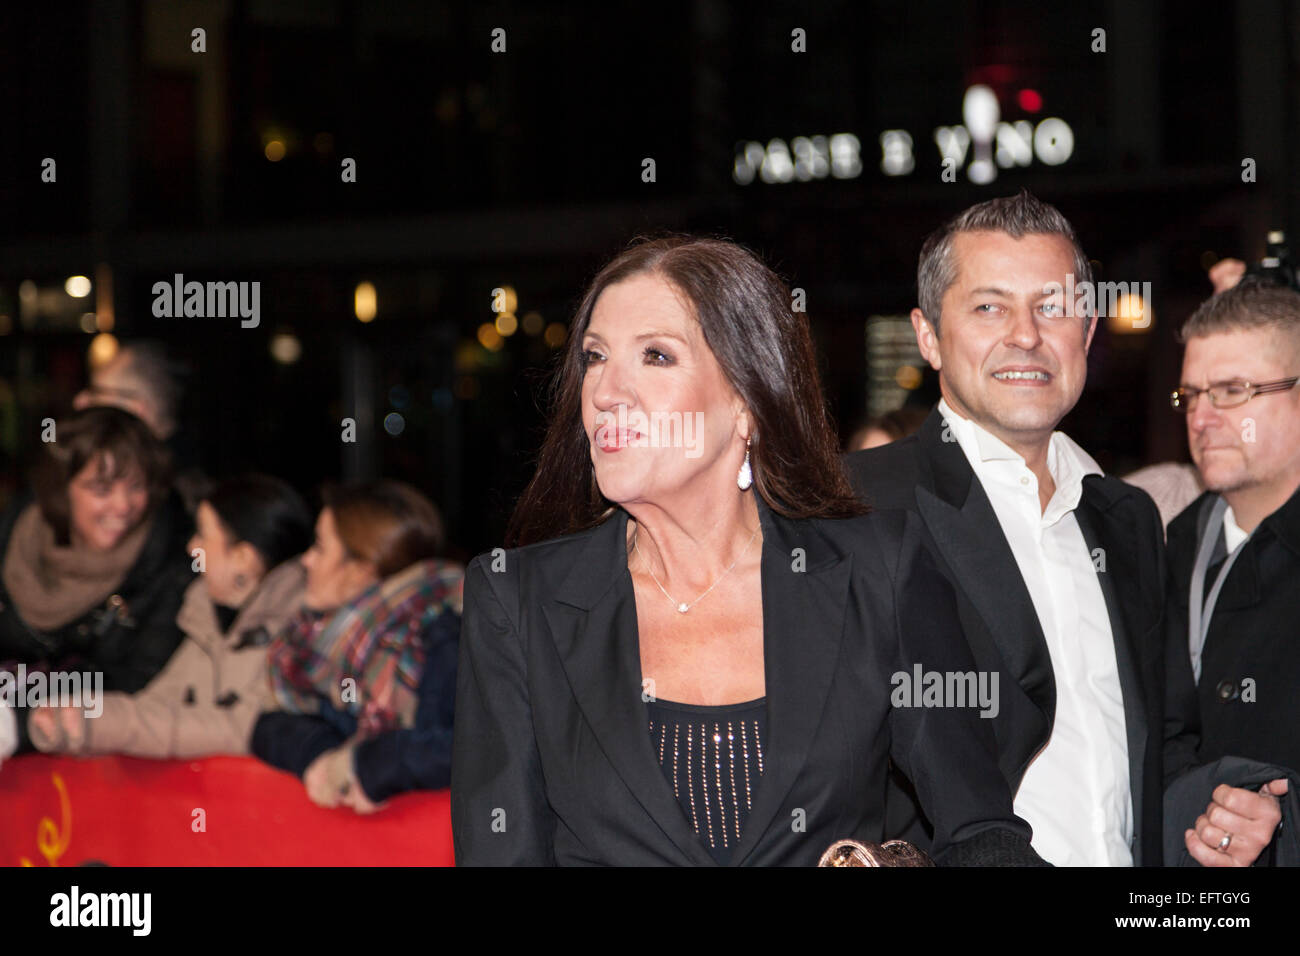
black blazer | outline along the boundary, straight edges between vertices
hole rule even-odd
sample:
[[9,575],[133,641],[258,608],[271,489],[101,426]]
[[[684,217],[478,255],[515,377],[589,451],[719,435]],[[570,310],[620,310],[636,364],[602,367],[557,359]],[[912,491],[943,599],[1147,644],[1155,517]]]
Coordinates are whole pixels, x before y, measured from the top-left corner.
[[[1049,739],[1054,718],[1055,686],[1049,651],[1030,596],[992,506],[955,438],[944,439],[945,423],[936,408],[915,435],[889,445],[845,456],[854,489],[874,507],[907,509],[922,518],[927,543],[956,592],[962,627],[980,670],[1000,671],[1000,712],[992,722],[999,750],[999,765],[1013,794],[1018,788],[1028,763]],[[1164,671],[1162,620],[1165,575],[1162,526],[1155,506],[1144,492],[1110,476],[1086,476],[1076,517],[1090,552],[1094,553],[1114,639],[1125,713],[1133,813],[1133,853],[1135,865],[1160,865],[1163,780],[1162,762]],[[890,833],[923,842],[926,827],[904,782],[895,780],[890,792]]]
[[[1170,585],[1167,613],[1172,654],[1169,669],[1171,686],[1180,698],[1170,703],[1170,714],[1200,731],[1199,758],[1207,762],[1231,755],[1282,765],[1300,772],[1300,641],[1300,586],[1300,494],[1298,490],[1287,502],[1261,522],[1229,572],[1216,603],[1202,657],[1202,674],[1198,685],[1193,681],[1188,650],[1188,600],[1195,554],[1214,494],[1205,493],[1170,523],[1168,530]],[[1226,548],[1221,528],[1206,579],[1207,592],[1222,566]]]
[[[921,662],[925,669],[971,671],[974,665],[961,638],[950,591],[921,544],[918,524],[902,512],[844,520],[789,520],[760,502],[765,673],[769,736],[766,768],[732,865],[812,865],[837,838],[881,841],[889,757],[911,775],[936,827],[934,850],[940,862],[1040,862],[1028,847],[1029,826],[1013,815],[1008,788],[997,769],[993,734],[975,710],[891,708],[891,675]],[[642,685],[634,591],[626,559],[626,512],[617,510],[594,530],[476,558],[467,571],[454,733],[451,808],[457,864],[524,864],[715,865],[673,794],[652,747]]]
[[[184,636],[176,621],[183,596],[194,576],[185,546],[194,526],[177,493],[173,490],[155,507],[147,539],[122,583],[96,607],[61,627],[43,632],[24,622],[0,578],[0,669],[11,669],[18,663],[48,671],[87,671],[103,673],[103,690],[133,693],[142,689],[165,666]],[[5,560],[16,521],[33,499],[29,492],[16,499],[0,520],[0,561]],[[32,749],[24,707],[17,715],[20,753]]]

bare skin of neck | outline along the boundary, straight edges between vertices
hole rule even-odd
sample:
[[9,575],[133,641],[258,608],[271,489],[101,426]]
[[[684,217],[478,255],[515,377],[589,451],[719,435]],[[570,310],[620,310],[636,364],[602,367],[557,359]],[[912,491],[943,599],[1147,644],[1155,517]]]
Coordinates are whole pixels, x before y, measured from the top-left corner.
[[1300,488],[1300,475],[1295,475],[1284,481],[1274,482],[1267,485],[1254,485],[1224,492],[1223,496],[1232,509],[1237,526],[1248,533],[1252,532],[1263,520],[1283,506]]
[[671,590],[674,582],[685,593],[706,587],[721,575],[753,537],[760,522],[753,494],[734,494],[720,498],[728,504],[720,508],[713,504],[701,509],[700,502],[710,500],[703,495],[690,502],[682,502],[680,508],[641,505],[627,508],[633,519],[628,525],[628,546],[630,551],[635,540],[642,567],[651,569],[658,580]]

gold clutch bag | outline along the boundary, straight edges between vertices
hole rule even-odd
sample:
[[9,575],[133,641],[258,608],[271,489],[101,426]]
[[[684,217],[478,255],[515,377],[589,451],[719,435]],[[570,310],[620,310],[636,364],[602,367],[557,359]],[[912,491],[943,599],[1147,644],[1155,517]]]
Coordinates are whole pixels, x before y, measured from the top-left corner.
[[891,840],[881,844],[873,844],[847,839],[835,842],[821,855],[818,867],[934,867],[934,862],[922,851],[904,840]]

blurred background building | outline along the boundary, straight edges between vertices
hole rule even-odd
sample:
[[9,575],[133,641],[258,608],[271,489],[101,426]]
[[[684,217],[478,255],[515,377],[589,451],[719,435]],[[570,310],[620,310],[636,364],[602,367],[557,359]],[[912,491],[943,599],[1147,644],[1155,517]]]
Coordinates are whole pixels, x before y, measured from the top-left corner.
[[[0,83],[6,137],[0,180],[0,497],[20,484],[43,417],[62,413],[84,381],[87,357],[110,358],[120,341],[162,338],[194,369],[184,421],[208,471],[217,476],[252,467],[284,476],[308,491],[323,478],[403,477],[427,491],[447,513],[450,535],[468,554],[494,546],[530,470],[542,426],[546,378],[581,289],[601,263],[637,234],[677,229],[729,236],[755,248],[803,295],[824,362],[826,388],[842,432],[908,399],[934,399],[903,322],[915,299],[915,260],[924,234],[967,204],[1027,187],[1072,218],[1102,280],[1151,284],[1104,325],[1093,346],[1087,393],[1064,427],[1113,472],[1186,455],[1181,425],[1165,398],[1178,379],[1177,325],[1211,289],[1204,271],[1221,256],[1260,257],[1268,229],[1300,228],[1300,5],[1274,0],[1044,4],[1035,0],[839,0],[810,4],[685,0],[635,5],[357,0],[101,0],[84,3],[6,4],[0,14]],[[237,319],[154,317],[154,282],[261,282],[259,327],[243,328]],[[356,420],[356,442],[342,442],[342,419]]]

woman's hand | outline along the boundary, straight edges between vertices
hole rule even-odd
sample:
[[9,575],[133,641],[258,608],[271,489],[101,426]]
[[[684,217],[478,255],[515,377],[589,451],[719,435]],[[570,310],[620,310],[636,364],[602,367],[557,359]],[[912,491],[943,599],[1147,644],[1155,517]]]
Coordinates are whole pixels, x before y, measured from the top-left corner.
[[84,748],[86,743],[86,720],[84,712],[80,707],[72,706],[55,708],[60,725],[65,735],[68,752],[75,753],[81,752]]
[[355,771],[355,749],[358,739],[355,738],[334,752],[337,763],[337,775],[343,780],[341,802],[359,814],[370,814],[382,809],[385,804],[376,804],[370,801],[360,783]]
[[327,751],[319,756],[312,762],[304,773],[303,780],[308,796],[317,805],[328,808],[338,807],[341,799],[343,782],[337,778],[337,758],[338,749]]
[[371,814],[383,808],[385,803],[374,804],[366,795],[355,773],[353,751],[355,744],[349,743],[320,755],[308,768],[303,778],[310,798],[318,805],[331,808],[346,806],[361,814]]
[[44,753],[49,753],[62,749],[62,731],[59,725],[59,714],[55,714],[55,708],[45,708],[33,708],[27,712],[27,736],[31,736],[31,742],[34,747]]
[[308,768],[303,778],[310,799],[319,806],[331,808],[346,806],[361,814],[369,814],[383,808],[383,803],[377,804],[370,801],[355,774],[353,752],[355,744],[349,743],[320,755]]
[[58,752],[66,749],[62,730],[56,707],[40,706],[29,710],[27,717],[29,735],[34,746],[42,752]]
[[28,715],[28,731],[34,746],[43,752],[79,753],[85,745],[85,715],[80,707],[41,706],[30,711]]
[[[387,804],[383,803],[375,804],[370,801],[359,782],[353,773],[352,780],[343,797],[343,803],[359,814],[370,814],[382,809]],[[349,753],[348,757],[349,767],[351,764],[351,756]]]

